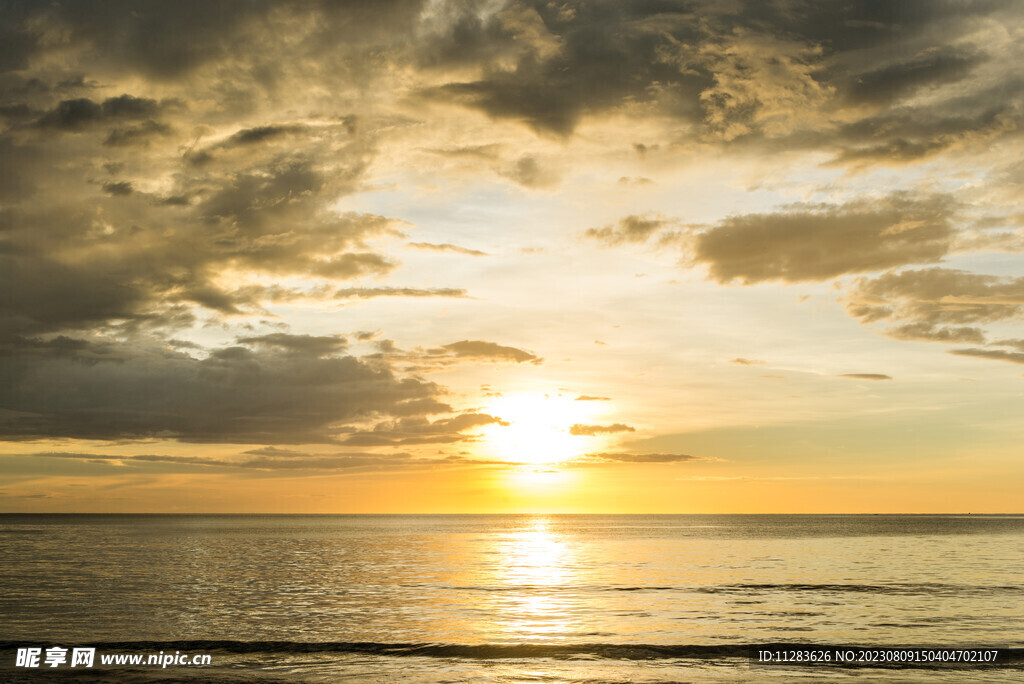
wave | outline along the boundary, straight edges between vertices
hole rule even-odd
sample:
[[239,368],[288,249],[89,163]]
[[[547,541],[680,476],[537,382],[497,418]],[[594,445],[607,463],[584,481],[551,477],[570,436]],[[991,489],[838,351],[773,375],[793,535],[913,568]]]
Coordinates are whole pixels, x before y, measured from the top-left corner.
[[667,586],[661,585],[641,586],[557,585],[530,584],[491,586],[441,586],[422,584],[405,584],[404,587],[415,588],[448,589],[458,591],[503,593],[537,592],[548,593],[582,593],[590,591],[625,592],[657,592],[672,591],[684,593],[701,593],[718,594],[760,592],[832,592],[899,594],[970,595],[1018,594],[1024,592],[1024,585],[973,585],[938,583],[898,583],[876,584],[844,583],[733,583],[705,586]]
[[847,583],[843,584],[789,583],[736,583],[703,587],[694,590],[700,593],[727,593],[771,591],[794,592],[841,592],[895,594],[933,594],[946,595],[1024,593],[1024,585],[960,585],[940,583],[909,583],[867,584]]
[[[860,651],[876,648],[892,649],[963,648],[954,646],[916,645],[855,646],[840,644],[822,644],[779,642],[748,644],[628,644],[606,643],[554,644],[487,644],[354,642],[342,641],[290,641],[181,640],[177,641],[126,641],[88,642],[80,645],[95,648],[99,651],[155,653],[177,651],[186,653],[281,654],[354,654],[399,657],[425,657],[481,660],[496,659],[607,659],[630,660],[695,659],[755,659],[759,652],[807,651],[833,649]],[[992,647],[1000,652],[999,664],[1024,665],[1024,648]],[[0,651],[40,646],[40,642],[0,641]]]

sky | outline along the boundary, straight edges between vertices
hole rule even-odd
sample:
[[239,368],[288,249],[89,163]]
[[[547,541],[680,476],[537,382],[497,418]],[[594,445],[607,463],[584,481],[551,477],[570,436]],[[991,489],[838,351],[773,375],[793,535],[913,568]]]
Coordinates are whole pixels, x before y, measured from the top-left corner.
[[103,2],[2,2],[0,33],[0,512],[577,513],[1019,512],[1024,480],[1024,214],[1020,202],[1024,180],[1024,6],[1011,0],[805,1],[432,0]]

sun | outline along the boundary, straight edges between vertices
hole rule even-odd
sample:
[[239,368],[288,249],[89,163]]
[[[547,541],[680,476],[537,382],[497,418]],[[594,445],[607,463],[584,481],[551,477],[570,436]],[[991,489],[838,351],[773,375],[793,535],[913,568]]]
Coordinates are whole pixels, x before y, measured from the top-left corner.
[[499,417],[509,425],[488,425],[482,433],[488,452],[493,456],[509,461],[537,465],[554,464],[581,456],[592,446],[591,440],[570,434],[570,428],[576,424],[586,423],[593,420],[595,412],[589,402],[576,401],[559,395],[525,393],[495,398],[486,408],[486,413]]

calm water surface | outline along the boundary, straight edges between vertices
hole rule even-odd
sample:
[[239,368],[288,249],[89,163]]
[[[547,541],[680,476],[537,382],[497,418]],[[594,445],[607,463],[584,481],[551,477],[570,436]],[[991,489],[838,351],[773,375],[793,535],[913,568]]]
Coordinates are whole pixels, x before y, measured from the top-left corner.
[[[776,643],[908,646],[1024,647],[1024,516],[197,516],[1,515],[0,524],[1,640],[65,646],[104,644],[107,651],[146,649],[139,642],[213,641],[214,669],[203,670],[203,678],[411,681],[778,681],[822,678],[821,668],[764,668],[708,647]],[[1006,681],[1024,670],[1007,668],[943,671],[973,681]],[[890,681],[893,673],[878,669],[830,670],[829,677]],[[934,672],[902,670],[900,680],[934,679]],[[122,669],[118,678],[147,678],[151,673]],[[179,668],[158,673],[182,678],[198,673]],[[14,649],[9,643],[2,656],[13,663]]]

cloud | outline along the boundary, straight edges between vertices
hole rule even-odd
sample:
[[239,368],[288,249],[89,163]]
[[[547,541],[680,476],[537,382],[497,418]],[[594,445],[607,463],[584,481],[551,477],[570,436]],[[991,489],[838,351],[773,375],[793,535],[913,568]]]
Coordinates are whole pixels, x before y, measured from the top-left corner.
[[109,98],[100,103],[84,98],[61,101],[57,106],[41,115],[36,123],[39,127],[74,131],[78,131],[94,124],[120,120],[150,119],[161,112],[162,106],[155,100],[123,94],[117,97]]
[[517,160],[514,164],[501,170],[500,175],[510,179],[524,187],[532,189],[541,189],[553,187],[559,183],[559,176],[554,170],[540,162],[534,156],[524,155]]
[[619,220],[616,226],[605,226],[601,228],[592,228],[587,230],[585,234],[588,237],[609,245],[616,245],[631,242],[644,242],[654,234],[666,226],[666,220],[658,215],[651,216],[629,215]]
[[406,245],[415,249],[444,252],[450,252],[474,256],[489,256],[484,252],[466,248],[447,243],[440,244],[436,244],[421,242],[416,243],[408,243]]
[[[939,342],[950,344],[985,344],[988,336],[987,325],[1017,320],[1024,311],[1024,278],[988,275],[947,268],[929,268],[886,273],[878,277],[857,279],[852,290],[846,296],[846,311],[866,324],[888,323],[885,334],[896,339]],[[952,350],[952,354],[1012,362],[1022,362],[1019,352],[990,348],[1001,347],[1022,348],[1019,340],[1006,339],[989,343],[987,348],[968,348]]]
[[610,398],[606,397],[596,396],[582,395],[575,398],[575,401],[610,401]]
[[756,365],[764,365],[766,362],[762,360],[749,359],[738,357],[731,360],[730,359],[730,363],[747,366]]
[[973,357],[1004,361],[1013,363],[1024,364],[1024,352],[1014,352],[1002,350],[990,349],[966,348],[968,349],[958,349],[950,351],[951,354]]
[[681,7],[581,3],[570,8],[549,4],[528,8],[513,4],[484,18],[467,10],[451,18],[447,30],[439,31],[423,46],[422,60],[429,65],[471,63],[484,67],[479,79],[455,81],[424,91],[427,97],[457,102],[482,111],[494,118],[520,121],[541,134],[563,137],[571,135],[584,117],[630,105],[668,114],[684,124],[702,125],[716,137],[729,141],[741,134],[786,132],[796,124],[789,121],[826,103],[831,89],[814,78],[825,58],[816,36],[800,39],[801,22],[790,10],[776,12],[764,7],[755,18],[747,13],[721,13],[707,3]]
[[631,215],[619,220],[618,225],[589,229],[585,236],[608,245],[645,242],[657,238],[662,246],[683,249],[688,263],[708,265],[711,279],[724,283],[739,279],[744,284],[772,281],[798,282],[825,280],[847,274],[879,271],[907,264],[937,262],[950,251],[956,234],[952,221],[956,212],[956,202],[948,195],[914,196],[899,191],[879,199],[857,199],[841,204],[794,204],[772,213],[743,214],[729,217],[709,227],[687,226],[681,228],[664,217]]
[[755,133],[771,137],[779,136],[809,125],[815,127],[814,115],[831,99],[834,88],[815,77],[821,69],[824,50],[818,45],[776,34],[736,27],[732,31],[709,40],[698,50],[699,60],[712,73],[712,83],[699,95],[705,114],[706,136],[723,141],[729,141]]
[[345,280],[367,275],[384,275],[395,268],[396,264],[383,255],[374,253],[346,253],[312,263],[312,271],[314,275],[336,280]]
[[890,273],[874,278],[859,278],[854,289],[847,297],[847,311],[865,323],[886,322],[898,323],[885,332],[899,339],[911,339],[958,343],[968,342],[981,343],[985,341],[984,330],[976,325],[1014,319],[1024,311],[1024,278],[1011,278],[977,274],[955,269],[931,268]]
[[343,427],[393,413],[406,414],[410,408],[430,413],[438,405],[433,402],[413,403],[434,398],[441,390],[435,384],[398,376],[378,360],[371,364],[351,356],[338,355],[344,343],[336,338],[269,335],[245,339],[245,345],[215,349],[203,360],[164,348],[121,345],[106,353],[104,363],[82,363],[78,349],[47,358],[23,352],[0,357],[0,369],[6,379],[4,414],[0,418],[0,435],[8,439],[55,437],[110,440],[129,438],[160,437],[189,442],[284,443],[337,442]]
[[344,337],[338,336],[322,336],[298,335],[283,333],[273,333],[260,336],[238,338],[237,343],[252,346],[262,346],[294,354],[305,354],[315,357],[321,357],[342,351],[347,347],[348,343]]
[[[884,149],[934,145],[939,136],[914,135],[912,123],[961,119],[960,134],[965,138],[984,125],[977,112],[986,104],[1018,95],[1019,86],[984,96],[999,75],[1012,75],[1013,55],[1000,56],[986,28],[1013,26],[1020,13],[1011,3],[921,4],[903,13],[864,3],[745,4],[727,12],[714,2],[662,4],[500,2],[496,3],[425,3],[420,0],[332,3],[241,2],[230,0],[211,6],[154,6],[126,12],[120,6],[88,1],[66,5],[7,4],[0,70],[26,71],[31,64],[63,62],[74,66],[74,72],[58,76],[58,88],[85,87],[100,81],[82,76],[99,72],[126,82],[152,81],[164,86],[211,83],[223,112],[253,112],[263,103],[289,99],[288,86],[305,80],[335,88],[377,86],[376,79],[398,71],[411,77],[407,91],[399,93],[477,110],[498,121],[520,122],[543,136],[570,137],[584,120],[627,113],[633,118],[662,119],[689,138],[714,145],[757,145],[775,139],[785,150],[804,145],[833,146],[823,138],[838,133],[847,153],[881,157]],[[50,92],[49,74],[25,74],[22,90],[34,81],[36,93]],[[902,115],[909,125],[890,130],[876,122],[886,115]],[[276,121],[247,125],[254,135],[277,135]],[[1007,107],[1002,114],[1015,122],[1020,116]]]
[[343,288],[336,291],[333,296],[340,299],[351,298],[363,299],[381,297],[445,297],[462,298],[467,296],[466,290],[454,288],[440,288],[426,289],[402,287],[382,287],[378,288]]
[[218,146],[225,148],[255,144],[282,137],[289,134],[307,132],[307,127],[303,125],[274,124],[243,129],[233,134]]
[[[526,41],[515,47],[514,30],[507,26],[506,16],[495,14],[488,22],[463,23],[463,32],[439,36],[428,50],[452,55],[455,59],[482,58],[493,64],[478,80],[452,82],[423,91],[428,98],[451,101],[480,110],[494,118],[520,121],[539,133],[558,136],[570,136],[586,111],[593,107],[606,108],[614,105],[630,94],[642,96],[644,87],[660,76],[667,82],[679,81],[679,73],[669,65],[659,65],[653,58],[656,44],[650,38],[656,35],[651,29],[625,24],[620,35],[604,33],[611,17],[601,15],[610,8],[580,5],[572,17],[560,18],[558,9],[541,7],[533,10],[542,21],[548,41]],[[470,46],[484,43],[484,36],[505,38],[502,53],[489,58]],[[592,40],[596,34],[604,34],[604,40]],[[546,49],[556,43],[559,49]],[[501,62],[511,65],[502,69]]]
[[968,326],[952,326],[940,327],[924,322],[906,324],[892,327],[886,330],[887,335],[896,339],[909,340],[934,341],[950,343],[983,343],[985,339],[984,331],[978,327]]
[[[48,475],[53,474],[53,466],[45,463],[48,458],[80,462],[88,466],[73,469],[74,474],[104,476],[120,471],[156,473],[227,471],[237,473],[241,471],[279,471],[383,472],[423,468],[446,468],[506,464],[500,461],[480,460],[453,456],[438,458],[414,457],[408,453],[340,452],[323,454],[292,451],[271,447],[246,451],[238,457],[177,456],[153,454],[125,455],[65,452],[43,452],[0,456],[0,469],[10,473]],[[70,472],[67,467],[60,472]]]
[[123,196],[132,194],[133,190],[133,185],[129,182],[112,182],[110,183],[104,183],[102,187],[104,192],[110,195],[117,196]]
[[739,280],[746,284],[776,280],[795,282],[823,280],[846,274],[882,270],[906,264],[939,261],[949,250],[954,232],[950,221],[954,206],[950,198],[942,195],[920,198],[899,193],[875,200],[859,199],[840,205],[796,205],[784,211],[767,214],[748,214],[728,218],[694,237],[693,260],[708,265],[711,277],[720,282]]
[[[12,202],[3,215],[5,249],[0,250],[0,283],[12,295],[0,303],[0,326],[28,332],[60,331],[111,319],[126,321],[155,316],[169,306],[192,303],[230,314],[259,309],[260,295],[270,290],[244,287],[226,291],[218,275],[226,269],[268,276],[296,275],[333,280],[386,274],[398,266],[396,261],[368,247],[368,240],[400,235],[394,220],[369,214],[337,213],[328,205],[349,190],[363,162],[361,151],[336,153],[328,139],[333,135],[325,126],[315,141],[306,139],[289,153],[259,152],[236,167],[189,170],[187,160],[156,160],[169,165],[173,186],[156,198],[134,180],[106,180],[102,186],[109,199],[93,200],[82,192],[55,192],[48,203]],[[40,170],[12,189],[24,198],[34,185],[62,183],[61,171],[47,175]],[[347,160],[357,166],[346,174],[344,167]],[[321,145],[323,150],[303,149],[303,145]],[[88,158],[76,162],[88,166]]]
[[649,178],[643,177],[627,177],[623,176],[618,179],[617,184],[626,187],[639,187],[653,185],[656,183]]
[[[843,127],[833,139],[839,150],[828,166],[861,168],[879,165],[903,165],[928,159],[944,152],[955,150],[982,150],[998,139],[1016,134],[1020,126],[1020,116],[1017,107],[1006,104],[986,105],[984,110],[973,111],[980,104],[998,101],[1000,90],[990,93],[977,93],[972,97],[973,107],[966,105],[948,113],[941,111],[917,112],[913,110],[896,111],[861,120]],[[965,114],[959,109],[970,109]]]
[[437,148],[425,150],[429,153],[444,157],[459,158],[478,159],[492,161],[497,161],[500,157],[501,146],[493,143],[484,145],[465,145],[440,149]]
[[984,30],[995,24],[1016,25],[1020,11],[1000,2],[915,7],[915,12],[895,14],[867,3],[751,5],[727,12],[712,2],[696,2],[685,6],[585,3],[572,6],[509,3],[487,11],[470,5],[428,15],[433,25],[414,52],[428,73],[454,73],[450,81],[423,89],[424,97],[477,109],[496,120],[521,122],[541,135],[568,138],[585,120],[627,111],[632,117],[665,116],[687,136],[715,146],[763,147],[780,150],[813,147],[835,150],[834,163],[851,165],[904,163],[948,149],[1013,135],[1020,111],[990,103],[1011,101],[1022,92],[1004,58],[996,57],[1002,35]]
[[427,370],[446,367],[464,360],[471,361],[485,361],[542,364],[543,359],[528,351],[491,342],[479,340],[465,340],[427,349],[417,348],[410,351],[399,349],[393,340],[386,339],[375,342],[378,352],[367,358],[379,358],[391,363],[402,361],[416,364],[406,370],[414,369]]
[[878,105],[888,104],[928,87],[957,82],[967,77],[974,68],[988,60],[989,56],[970,50],[953,47],[948,47],[916,56],[909,60],[895,62],[873,70],[859,74],[846,86],[844,96],[851,105],[861,104]]
[[[379,359],[390,365],[402,363],[402,368],[405,373],[420,372],[430,372],[448,368],[454,365],[467,362],[489,362],[540,365],[545,361],[532,352],[517,348],[480,340],[465,340],[427,349],[417,347],[411,350],[400,349],[392,339],[381,339],[374,343],[378,351],[365,357],[369,359]],[[500,393],[490,393],[485,396],[500,396]]]
[[869,373],[852,373],[848,374],[841,374],[840,377],[865,380],[892,380],[891,376],[883,374]]
[[995,341],[991,343],[996,346],[1006,346],[1014,348],[1021,351],[1024,351],[1024,339],[1005,339],[1003,340]]
[[278,458],[258,456],[240,463],[237,467],[265,470],[323,470],[340,471],[357,469],[362,470],[390,470],[409,467],[416,464],[408,454],[392,454],[388,455],[368,454],[356,455],[340,454],[338,455],[318,456],[312,455],[301,458]]
[[474,440],[474,436],[463,434],[467,431],[488,425],[495,424],[507,426],[509,424],[498,417],[487,414],[468,412],[453,417],[431,421],[421,418],[404,418],[394,421],[378,423],[372,430],[355,432],[347,436],[342,442],[347,445],[364,447],[373,446],[399,446],[433,444],[445,444]]
[[126,126],[120,126],[112,129],[103,142],[104,146],[120,147],[135,146],[148,146],[152,139],[160,137],[166,137],[173,134],[173,129],[168,125],[151,120],[148,120],[139,124]]
[[633,427],[620,423],[608,425],[593,425],[575,424],[570,427],[569,431],[571,435],[580,436],[593,436],[601,434],[609,434],[625,432],[636,432]]
[[615,463],[674,463],[698,460],[704,460],[699,457],[683,454],[659,453],[644,453],[640,454],[628,453],[592,453],[585,456],[584,461]]
[[[0,433],[9,438],[168,436],[190,441],[338,442],[368,433],[391,441],[464,438],[440,387],[397,370],[399,360],[428,369],[469,361],[540,364],[537,353],[470,338],[442,346],[351,357],[341,335],[239,332],[252,315],[271,318],[270,304],[389,297],[466,297],[462,287],[416,288],[381,281],[402,267],[391,246],[477,256],[485,253],[448,243],[410,242],[411,225],[387,216],[345,210],[354,194],[383,189],[381,164],[402,165],[405,149],[419,149],[441,164],[479,165],[529,189],[554,188],[586,145],[587,159],[630,158],[608,175],[651,173],[674,154],[696,159],[721,153],[805,152],[850,168],[919,161],[940,153],[996,150],[1020,136],[1022,80],[1013,72],[1017,48],[992,42],[993,29],[1018,26],[1020,9],[1008,3],[922,3],[909,12],[881,3],[753,3],[729,12],[714,3],[429,3],[409,1],[159,3],[138,7],[88,0],[70,3],[6,3],[0,34],[0,167],[0,368],[5,385]],[[955,228],[965,207],[949,196],[897,194],[836,204],[800,204],[696,226],[642,210],[587,234],[612,246],[655,242],[684,252],[719,282],[813,281],[942,261],[958,243]],[[851,313],[864,322],[885,321],[892,337],[984,346],[987,325],[1020,316],[1019,282],[1011,278],[940,276],[934,273],[858,280],[848,298]],[[208,349],[182,340],[200,331],[227,344]],[[441,139],[446,124],[458,129],[458,138]],[[371,319],[350,326],[374,329],[384,323]]]
[[536,365],[543,361],[533,353],[512,347],[504,346],[491,342],[476,340],[465,340],[444,345],[438,350],[430,350],[430,354],[442,354],[446,352],[455,357],[485,360],[512,361],[516,363],[528,362]]

